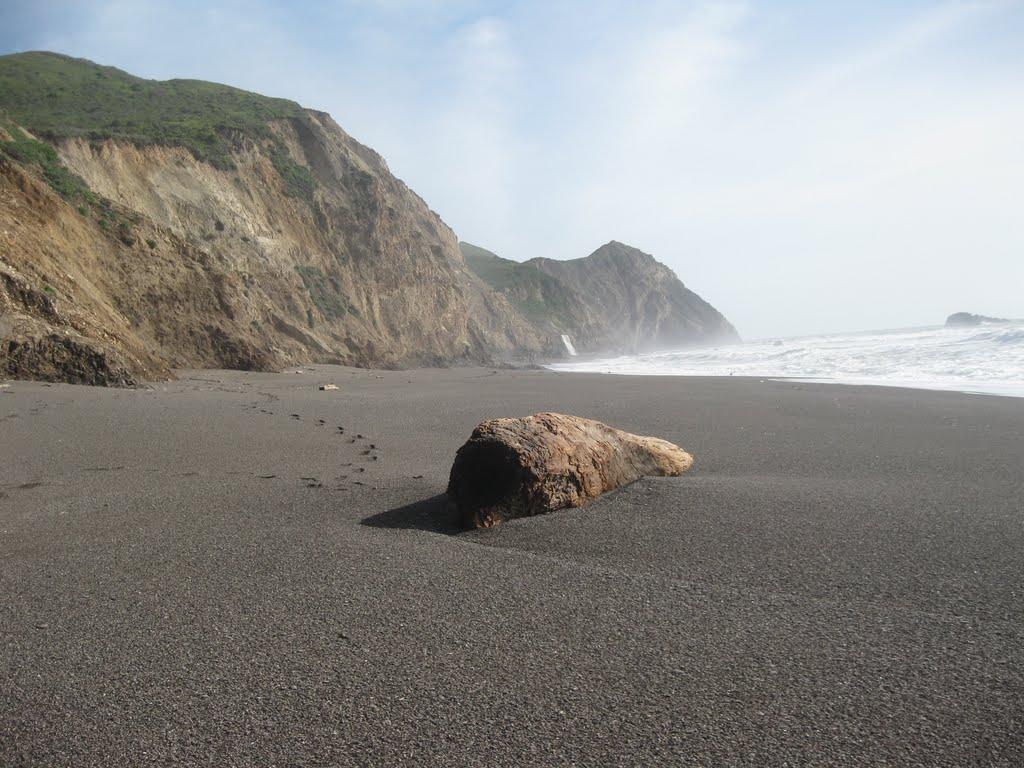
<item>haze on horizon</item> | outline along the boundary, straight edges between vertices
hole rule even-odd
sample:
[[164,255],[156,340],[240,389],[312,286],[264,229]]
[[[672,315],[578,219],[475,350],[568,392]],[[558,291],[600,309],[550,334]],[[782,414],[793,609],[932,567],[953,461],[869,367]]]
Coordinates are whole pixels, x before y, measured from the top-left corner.
[[199,78],[290,99],[331,113],[346,131],[370,146],[466,240],[513,259],[581,257],[614,238],[653,254],[726,315],[746,338],[936,324],[958,310],[1008,317],[1024,317],[1024,141],[1024,3],[1014,0],[874,2],[506,2],[355,0],[304,4],[270,0],[160,3],[143,0],[48,1],[7,0],[0,9],[0,53],[51,49],[152,78]]

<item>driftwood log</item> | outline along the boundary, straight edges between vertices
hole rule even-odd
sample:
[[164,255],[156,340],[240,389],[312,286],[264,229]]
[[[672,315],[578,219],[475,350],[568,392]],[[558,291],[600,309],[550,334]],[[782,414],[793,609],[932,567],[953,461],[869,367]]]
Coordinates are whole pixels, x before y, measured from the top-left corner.
[[633,482],[646,475],[678,476],[692,467],[692,456],[666,440],[623,432],[596,421],[558,413],[542,413],[523,418],[502,418],[481,423],[457,453],[450,475],[448,494],[462,522],[468,527],[491,527],[508,519],[542,514],[568,507],[578,507],[605,492]]

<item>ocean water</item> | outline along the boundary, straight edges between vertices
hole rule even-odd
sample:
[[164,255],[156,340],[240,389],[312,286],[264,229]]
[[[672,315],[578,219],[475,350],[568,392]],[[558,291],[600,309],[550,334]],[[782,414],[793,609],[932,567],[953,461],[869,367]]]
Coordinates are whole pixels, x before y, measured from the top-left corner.
[[698,376],[748,376],[770,378],[798,378],[812,381],[953,390],[1024,397],[1024,322],[957,328],[934,327],[760,340],[740,344],[550,364],[551,370],[624,374]]

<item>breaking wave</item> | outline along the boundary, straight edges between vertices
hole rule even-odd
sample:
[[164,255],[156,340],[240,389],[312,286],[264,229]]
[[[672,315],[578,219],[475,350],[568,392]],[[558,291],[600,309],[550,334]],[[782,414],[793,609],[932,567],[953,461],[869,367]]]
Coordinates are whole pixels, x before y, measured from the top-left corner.
[[594,372],[647,375],[784,377],[839,383],[885,385],[1024,396],[1024,323],[1015,323],[964,328],[937,327],[752,341],[742,344],[551,364],[549,368],[560,371]]

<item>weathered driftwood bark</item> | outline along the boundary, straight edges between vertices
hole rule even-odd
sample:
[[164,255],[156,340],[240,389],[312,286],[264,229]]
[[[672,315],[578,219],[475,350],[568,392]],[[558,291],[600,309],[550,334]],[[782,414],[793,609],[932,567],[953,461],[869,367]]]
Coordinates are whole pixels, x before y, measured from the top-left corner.
[[605,492],[635,481],[645,475],[676,476],[692,467],[692,456],[673,444],[660,439],[627,433],[589,419],[554,413],[541,413],[529,417],[496,419],[480,424],[457,453],[451,472],[448,493],[465,525],[469,527],[490,527],[507,519],[542,514],[568,507],[578,507]]

